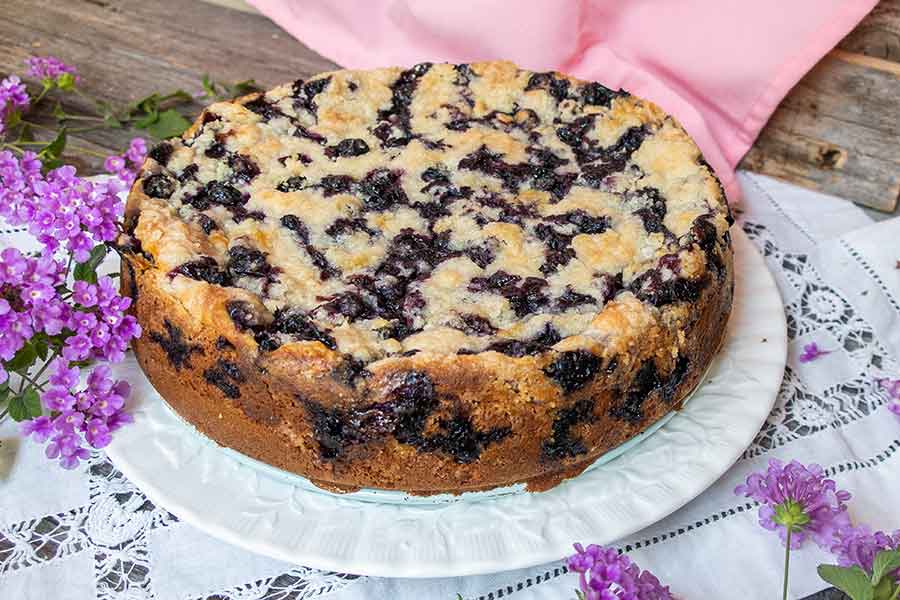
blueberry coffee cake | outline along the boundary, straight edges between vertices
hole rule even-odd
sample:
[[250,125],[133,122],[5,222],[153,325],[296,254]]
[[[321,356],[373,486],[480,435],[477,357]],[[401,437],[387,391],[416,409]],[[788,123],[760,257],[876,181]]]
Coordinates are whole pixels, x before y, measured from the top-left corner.
[[673,409],[694,389],[721,342],[732,303],[731,217],[722,189],[697,147],[674,119],[646,100],[554,72],[532,73],[505,62],[331,72],[206,108],[185,136],[155,146],[130,194],[121,246],[125,260],[122,282],[145,333],[134,347],[140,364],[158,391],[179,414],[217,442],[334,490],[393,489],[422,494],[479,490],[521,482],[538,491],[579,473],[598,456],[639,433]]

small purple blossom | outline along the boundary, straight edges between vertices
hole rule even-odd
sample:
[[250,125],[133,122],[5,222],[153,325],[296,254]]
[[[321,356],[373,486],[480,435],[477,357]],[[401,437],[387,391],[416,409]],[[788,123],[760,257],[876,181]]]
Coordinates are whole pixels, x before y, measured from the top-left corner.
[[803,351],[798,359],[801,363],[805,363],[813,361],[824,355],[832,353],[829,351],[821,350],[818,346],[816,342],[811,342],[811,343],[804,345]]
[[25,86],[17,76],[11,76],[0,81],[0,136],[2,136],[5,129],[6,122],[10,114],[16,111],[24,112],[28,109],[30,101]]
[[82,412],[75,410],[66,410],[61,413],[53,420],[53,424],[56,429],[61,432],[70,433],[80,429],[86,419]]
[[107,446],[111,440],[111,433],[132,420],[131,416],[124,412],[125,400],[130,392],[130,386],[126,381],[113,379],[108,365],[102,364],[95,367],[88,375],[84,387],[76,389],[80,380],[78,369],[70,366],[66,359],[57,358],[50,365],[51,370],[46,391],[40,396],[44,407],[51,412],[51,416],[42,416],[21,424],[22,432],[39,442],[52,438],[45,451],[49,458],[56,458],[64,468],[76,468],[78,461],[89,457],[89,452],[84,444],[97,449]]
[[137,167],[140,167],[146,159],[148,149],[147,148],[146,141],[142,138],[133,138],[130,143],[128,149],[125,154],[125,156],[131,164]]
[[41,397],[44,407],[51,411],[56,412],[66,411],[72,409],[75,405],[75,398],[66,388],[57,386],[52,386],[43,393]]
[[53,434],[54,428],[50,417],[46,416],[41,416],[31,420],[23,421],[20,425],[20,433],[26,437],[31,436],[36,442],[41,443],[45,442]]
[[91,446],[98,449],[106,447],[110,443],[111,439],[110,428],[108,423],[104,418],[94,417],[85,425],[85,438]]
[[570,570],[579,574],[580,588],[586,600],[670,600],[672,596],[668,588],[661,585],[657,578],[648,571],[643,571],[628,557],[619,553],[614,549],[591,544],[586,548],[576,542],[574,546],[576,553],[567,559],[567,565]]
[[138,171],[147,157],[147,146],[145,141],[141,138],[133,138],[130,143],[128,149],[121,155],[114,155],[107,158],[104,163],[104,168],[108,173],[116,175],[116,177],[123,185],[123,189],[129,188],[133,183]]
[[[838,533],[837,541],[831,546],[830,551],[836,555],[840,566],[845,567],[858,566],[867,572],[871,573],[875,557],[880,551],[900,549],[900,529],[890,534],[880,531],[872,532],[868,526],[862,526],[842,528]],[[900,583],[900,571],[894,571],[894,578]]]
[[76,82],[80,80],[75,67],[67,64],[55,57],[51,56],[40,57],[33,56],[26,59],[25,62],[28,68],[26,74],[30,77],[46,81],[54,81],[62,75],[67,74],[71,75]]
[[66,469],[73,469],[77,467],[80,460],[86,460],[90,455],[89,451],[81,445],[81,438],[76,432],[63,432],[54,436],[46,448],[45,453],[48,458],[53,459],[59,459],[59,465]]
[[848,492],[837,489],[834,481],[826,478],[821,466],[814,464],[805,466],[795,460],[786,465],[777,459],[770,459],[767,471],[749,475],[745,483],[736,487],[735,493],[749,497],[761,504],[759,512],[760,525],[769,530],[777,530],[784,544],[790,531],[791,548],[799,548],[807,537],[812,537],[816,543],[825,548],[830,547],[838,530],[849,525],[849,519],[846,512],[846,503],[851,497]]

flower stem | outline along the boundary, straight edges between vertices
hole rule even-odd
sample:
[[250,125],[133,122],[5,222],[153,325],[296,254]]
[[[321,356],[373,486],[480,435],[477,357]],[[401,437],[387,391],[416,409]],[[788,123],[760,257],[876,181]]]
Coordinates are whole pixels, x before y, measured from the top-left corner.
[[24,150],[13,144],[9,143],[5,143],[1,145],[3,148],[11,150],[19,154],[19,155],[23,155],[24,154]]
[[782,600],[787,600],[788,596],[788,582],[789,568],[791,545],[791,540],[792,526],[787,526],[785,558],[783,581],[783,595]]
[[35,128],[50,131],[56,131],[56,128],[26,120],[22,119],[21,123]]
[[[54,132],[54,133],[59,132],[57,128],[29,121],[23,120],[22,123],[31,127],[42,130]],[[102,128],[102,125],[92,125],[92,126],[77,128],[67,129],[67,133],[70,134],[82,133],[96,130]]]
[[45,85],[42,90],[39,94],[36,99],[31,102],[33,106],[38,104],[46,95],[52,88]]
[[55,350],[48,358],[43,365],[33,377],[33,379],[28,379],[39,389],[43,391],[43,384],[39,384],[36,382],[40,377],[47,369],[50,365],[53,360],[59,355],[59,351]]
[[72,120],[91,121],[102,122],[106,121],[102,118],[98,117],[83,115],[66,115],[63,120]]
[[19,373],[23,380],[27,381],[30,385],[30,387],[33,387],[43,392],[44,388],[43,384],[38,383],[36,380],[43,372],[45,368],[42,368],[37,375],[33,378],[21,373]]
[[889,600],[896,600],[899,596],[900,598],[900,584],[897,584],[897,585],[894,591]]

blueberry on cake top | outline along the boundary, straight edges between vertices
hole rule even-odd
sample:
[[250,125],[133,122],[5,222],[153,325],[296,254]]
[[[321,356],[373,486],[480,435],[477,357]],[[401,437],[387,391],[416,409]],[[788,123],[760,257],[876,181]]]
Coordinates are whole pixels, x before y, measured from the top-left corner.
[[696,147],[675,120],[644,99],[555,73],[532,73],[505,61],[467,65],[423,64],[407,69],[332,72],[207,108],[184,137],[154,147],[128,202],[124,288],[134,295],[137,314],[148,334],[135,347],[140,362],[165,399],[203,431],[226,445],[336,488],[377,487],[423,492],[480,489],[521,481],[544,488],[583,469],[594,457],[652,424],[693,388],[719,344],[731,303],[730,213],[720,185]]

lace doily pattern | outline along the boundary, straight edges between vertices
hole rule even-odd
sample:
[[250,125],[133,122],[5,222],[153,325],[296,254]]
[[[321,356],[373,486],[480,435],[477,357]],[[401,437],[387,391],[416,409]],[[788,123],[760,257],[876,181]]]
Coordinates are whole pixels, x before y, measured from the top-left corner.
[[[808,365],[789,360],[780,392],[774,409],[753,445],[744,454],[745,458],[756,456],[801,437],[813,434],[829,427],[839,427],[870,414],[889,399],[877,380],[897,372],[899,364],[879,340],[874,329],[849,301],[847,294],[828,285],[805,254],[783,252],[765,225],[743,220],[740,225],[763,254],[770,268],[781,275],[782,293],[785,303],[789,339],[796,348],[813,341],[829,353]],[[815,368],[815,376],[804,377],[799,371]]]

